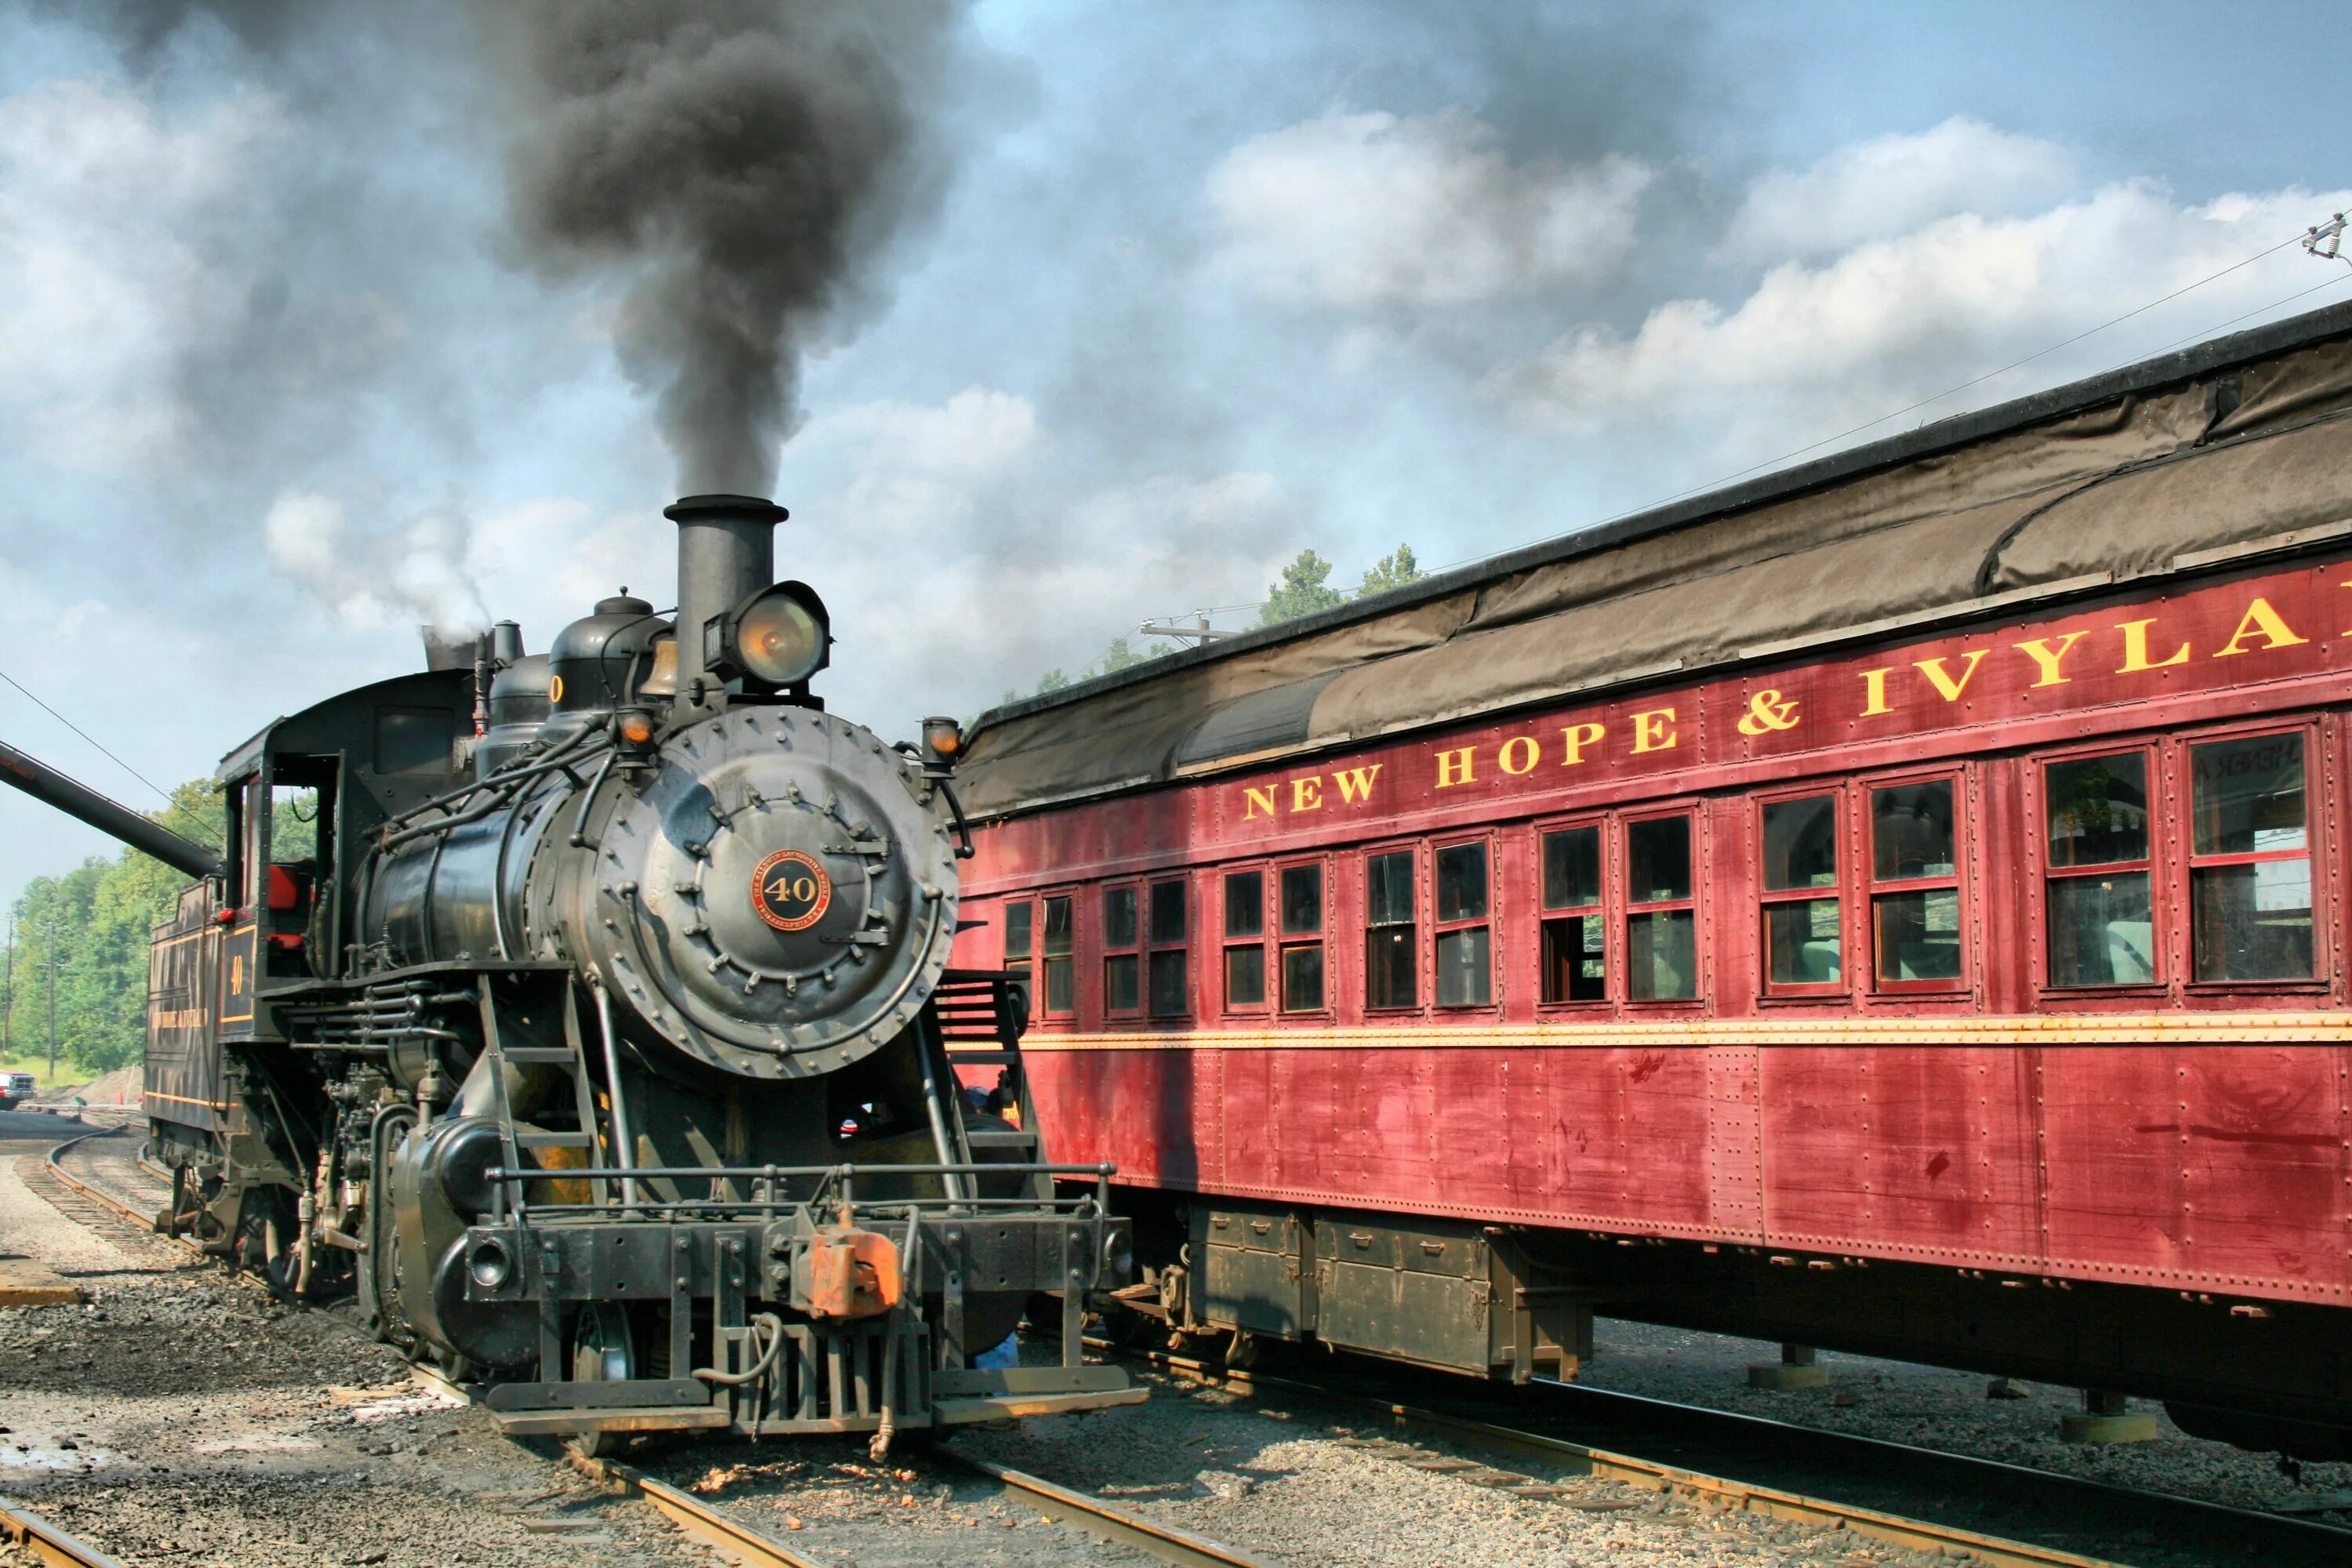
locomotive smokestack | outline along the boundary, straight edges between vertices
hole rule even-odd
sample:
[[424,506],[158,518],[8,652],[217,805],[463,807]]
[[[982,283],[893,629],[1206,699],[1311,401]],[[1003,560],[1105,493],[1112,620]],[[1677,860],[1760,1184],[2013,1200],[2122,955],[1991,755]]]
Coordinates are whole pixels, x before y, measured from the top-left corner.
[[686,699],[695,679],[704,675],[704,626],[741,600],[774,582],[773,528],[790,515],[786,509],[766,499],[731,494],[707,494],[682,498],[664,510],[679,526],[677,640],[678,691]]

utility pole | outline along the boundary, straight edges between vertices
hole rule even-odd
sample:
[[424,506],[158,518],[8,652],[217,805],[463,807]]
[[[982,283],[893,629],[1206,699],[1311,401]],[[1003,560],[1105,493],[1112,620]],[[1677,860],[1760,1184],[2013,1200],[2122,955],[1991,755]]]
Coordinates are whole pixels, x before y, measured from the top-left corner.
[[56,940],[62,928],[57,921],[41,921],[39,928],[43,935],[46,951],[47,1031],[47,1064],[43,1084],[45,1089],[54,1086],[58,1047],[55,983],[58,955]]
[[7,921],[5,953],[5,968],[0,968],[0,1061],[9,1060],[11,1052],[10,1030],[13,1019],[13,985],[14,923],[12,914]]

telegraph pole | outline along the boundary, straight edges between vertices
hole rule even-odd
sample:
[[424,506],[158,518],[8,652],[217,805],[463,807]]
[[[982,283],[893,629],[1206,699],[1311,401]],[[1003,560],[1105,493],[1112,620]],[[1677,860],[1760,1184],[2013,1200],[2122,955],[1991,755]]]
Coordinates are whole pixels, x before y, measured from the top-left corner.
[[13,984],[14,922],[12,914],[7,921],[5,953],[5,967],[0,969],[0,1060],[9,1059],[11,1052],[10,1030],[13,1020]]
[[47,1065],[43,1085],[45,1089],[54,1086],[58,1045],[55,984],[58,960],[57,937],[62,927],[54,920],[42,922],[39,928],[43,934],[46,950],[47,1033]]

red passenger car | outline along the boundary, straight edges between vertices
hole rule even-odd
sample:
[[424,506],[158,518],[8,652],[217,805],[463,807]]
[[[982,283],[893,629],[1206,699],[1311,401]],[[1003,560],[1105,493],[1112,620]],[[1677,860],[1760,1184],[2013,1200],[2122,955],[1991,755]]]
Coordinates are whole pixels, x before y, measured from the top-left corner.
[[2352,1454],[2352,938],[2346,905],[2352,659],[2352,309],[2336,309],[1981,414],[1327,613],[998,710],[975,730],[961,782],[980,847],[959,962],[1032,974],[1031,1074],[1057,1160],[1117,1161],[1142,1268],[1129,1300],[1181,1326],[1305,1340],[1485,1373],[1572,1377],[1601,1312],[2163,1398],[2189,1429],[2320,1458]]

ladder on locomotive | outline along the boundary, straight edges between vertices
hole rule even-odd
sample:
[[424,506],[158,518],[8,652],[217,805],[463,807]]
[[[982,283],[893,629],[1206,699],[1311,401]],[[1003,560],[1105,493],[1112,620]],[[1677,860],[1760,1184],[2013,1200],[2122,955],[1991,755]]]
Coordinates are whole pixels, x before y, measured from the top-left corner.
[[[594,1085],[586,1069],[584,1040],[575,988],[567,983],[560,985],[562,1045],[546,1045],[547,1033],[538,1020],[499,1001],[492,976],[484,974],[480,990],[481,1026],[486,1048],[501,1067],[495,1074],[502,1155],[508,1170],[522,1169],[524,1151],[581,1150],[583,1166],[617,1164],[611,1157],[600,1158],[599,1123]],[[551,1066],[562,1069],[570,1081],[577,1131],[520,1129],[506,1088],[505,1067]],[[590,1182],[593,1201],[601,1207],[608,1202],[608,1183],[600,1177]],[[547,1184],[538,1183],[520,1190],[527,1199],[547,1200]],[[530,1163],[550,1169],[557,1163],[542,1157]]]
[[[1006,1118],[1014,1124],[1011,1128],[964,1127],[964,1141],[978,1163],[1044,1163],[1045,1153],[1019,1042],[1026,1025],[1026,994],[1016,975],[1002,971],[950,969],[943,973],[931,1002],[940,1038],[960,1102],[965,1103],[961,1068],[995,1068],[1009,1100]],[[1051,1179],[1039,1174],[1030,1182],[1034,1196],[1050,1197]]]

